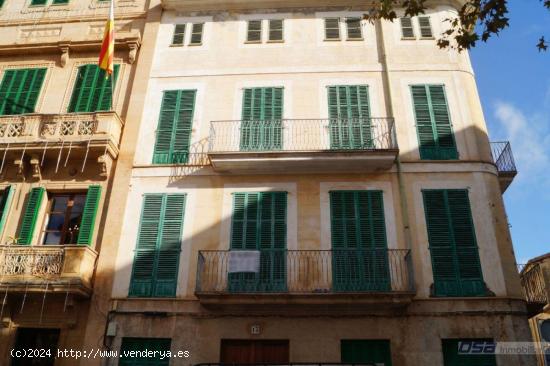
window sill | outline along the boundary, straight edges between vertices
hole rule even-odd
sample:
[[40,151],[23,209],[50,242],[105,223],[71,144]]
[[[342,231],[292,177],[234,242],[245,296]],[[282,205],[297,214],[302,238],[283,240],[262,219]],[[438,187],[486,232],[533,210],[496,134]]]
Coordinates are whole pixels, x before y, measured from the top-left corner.
[[346,41],[353,41],[351,42],[356,41],[364,41],[364,38],[347,38]]
[[420,40],[435,40],[435,37],[431,36],[433,37],[420,37]]
[[170,44],[169,47],[184,47],[184,44]]
[[262,43],[261,39],[260,41],[246,41],[243,43],[248,44],[260,44]]
[[283,43],[286,41],[282,40],[268,40],[267,43],[275,43],[275,44],[279,43]]
[[201,43],[191,43],[187,45],[190,47],[196,47],[201,46],[203,45],[202,41]]
[[415,41],[416,39],[416,37],[402,37],[401,40],[408,41]]
[[339,42],[343,40],[341,38],[327,39],[325,37],[324,41],[327,42]]

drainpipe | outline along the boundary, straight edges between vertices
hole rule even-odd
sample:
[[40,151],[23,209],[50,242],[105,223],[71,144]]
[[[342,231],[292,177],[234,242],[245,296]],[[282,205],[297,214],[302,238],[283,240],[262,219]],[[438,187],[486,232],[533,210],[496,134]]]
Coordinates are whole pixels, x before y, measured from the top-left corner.
[[[414,277],[414,273],[412,269],[412,236],[410,230],[410,224],[408,210],[408,203],[404,185],[403,173],[400,158],[399,152],[395,161],[396,163],[398,182],[401,213],[403,225],[403,229],[406,246],[409,251],[407,260],[411,290],[414,290],[415,284]],[[390,116],[394,117],[392,97],[392,88],[390,80],[390,72],[388,68],[385,40],[383,30],[382,19],[375,20],[375,27],[378,50],[378,55],[379,61],[382,66],[382,80],[384,92],[384,98],[388,113]],[[394,118],[393,131],[393,136],[396,140],[396,124]]]

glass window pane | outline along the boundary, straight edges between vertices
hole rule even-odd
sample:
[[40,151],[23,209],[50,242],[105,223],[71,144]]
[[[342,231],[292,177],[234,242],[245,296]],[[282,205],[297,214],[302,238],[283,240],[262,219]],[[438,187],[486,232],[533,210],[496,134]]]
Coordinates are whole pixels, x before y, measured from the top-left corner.
[[47,230],[62,230],[65,218],[65,214],[50,214],[50,215],[48,219]]
[[46,234],[45,232],[45,237],[44,244],[46,245],[50,244],[51,245],[60,244],[61,235],[60,232],[47,232]]
[[86,197],[86,195],[75,195],[74,200],[73,207],[71,211],[72,212],[82,212],[84,208]]
[[54,195],[52,199],[52,211],[59,212],[63,212],[66,210],[70,197],[69,195]]

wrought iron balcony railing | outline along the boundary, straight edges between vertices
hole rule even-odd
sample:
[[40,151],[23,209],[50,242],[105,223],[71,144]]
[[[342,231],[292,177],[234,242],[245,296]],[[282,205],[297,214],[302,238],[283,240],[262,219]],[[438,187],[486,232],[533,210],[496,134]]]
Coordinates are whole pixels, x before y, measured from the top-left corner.
[[394,150],[398,149],[394,128],[394,122],[392,118],[357,118],[355,119],[299,119],[215,121],[211,122],[210,139],[210,152],[220,153],[237,152],[334,151],[363,151]]
[[0,291],[13,292],[38,292],[49,291],[53,292],[66,291],[83,296],[87,296],[91,293],[93,272],[97,253],[87,246],[68,245],[64,246],[50,245],[36,246],[6,245],[0,247]]
[[509,142],[491,142],[491,150],[493,159],[497,168],[498,174],[501,190],[503,193],[509,187],[517,173],[517,171],[511,147]]
[[493,159],[498,169],[499,173],[512,173],[516,175],[517,171],[513,155],[509,141],[503,142],[491,142],[491,150]]
[[235,294],[249,293],[254,294],[267,293],[309,294],[360,293],[386,293],[401,292],[405,293],[414,291],[410,251],[399,249],[351,249],[347,250],[260,250],[257,272],[233,272],[234,255],[240,251],[199,251],[196,294],[218,293]]

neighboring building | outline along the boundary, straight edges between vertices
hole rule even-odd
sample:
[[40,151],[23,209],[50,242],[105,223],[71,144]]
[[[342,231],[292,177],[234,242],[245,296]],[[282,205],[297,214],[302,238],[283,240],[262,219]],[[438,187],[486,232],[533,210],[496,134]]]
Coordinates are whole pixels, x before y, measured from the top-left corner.
[[[90,299],[94,291],[94,267],[103,242],[105,222],[115,166],[134,74],[134,65],[140,45],[145,17],[145,0],[117,1],[116,11],[121,15],[117,22],[117,43],[115,80],[109,79],[96,67],[110,1],[100,0],[0,0],[0,162],[0,319],[0,365],[53,365],[53,358],[10,358],[10,350],[52,348],[82,350],[86,327],[91,306]],[[75,359],[60,358],[55,365],[75,365]]]
[[[521,270],[520,275],[529,314],[529,320],[534,342],[545,342],[550,345],[550,252],[548,254],[531,259]],[[550,348],[545,352],[541,352],[538,356],[538,366],[550,366]]]
[[[457,1],[431,7],[425,16],[371,24],[360,20],[365,10],[360,1],[151,0],[138,70],[141,80],[137,99],[131,98],[132,123],[126,126],[115,179],[116,201],[107,217],[112,239],[100,258],[98,272],[112,289],[111,302],[101,302],[109,323],[94,321],[87,332],[90,342],[103,338],[112,350],[136,349],[190,351],[190,358],[169,360],[170,364],[327,362],[374,363],[388,365],[532,365],[530,356],[466,356],[456,354],[459,340],[528,341],[530,334],[502,197],[516,172],[509,144],[490,144],[468,54],[438,49],[433,39],[443,31],[444,20],[456,13]],[[135,364],[130,360],[120,360],[120,365]]]

